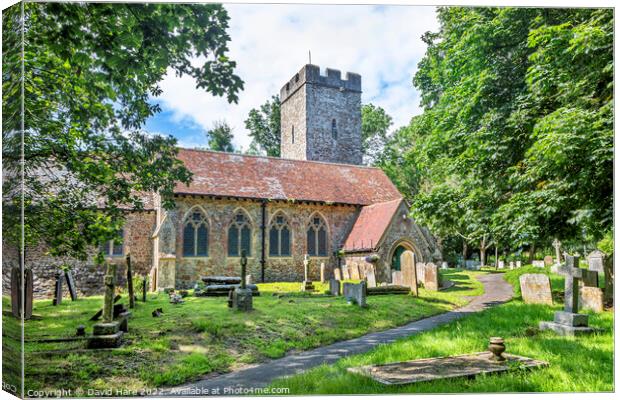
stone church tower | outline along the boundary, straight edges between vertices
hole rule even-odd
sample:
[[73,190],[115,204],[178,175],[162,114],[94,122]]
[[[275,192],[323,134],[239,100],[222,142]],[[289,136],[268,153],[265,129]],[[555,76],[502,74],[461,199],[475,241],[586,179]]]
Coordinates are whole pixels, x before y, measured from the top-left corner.
[[347,72],[346,79],[342,79],[340,71],[328,68],[325,76],[321,75],[319,66],[307,64],[280,90],[281,110],[281,158],[362,165],[361,130],[361,75]]

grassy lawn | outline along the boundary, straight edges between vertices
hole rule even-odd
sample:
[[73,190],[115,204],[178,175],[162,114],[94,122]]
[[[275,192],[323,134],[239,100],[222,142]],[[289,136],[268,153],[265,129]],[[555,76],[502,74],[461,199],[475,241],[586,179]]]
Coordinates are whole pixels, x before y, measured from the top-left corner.
[[[71,389],[96,389],[113,388],[133,390],[181,384],[210,374],[230,371],[247,365],[281,357],[289,352],[308,349],[394,327],[451,309],[468,301],[467,297],[483,293],[482,285],[474,278],[479,272],[451,270],[442,272],[446,278],[455,281],[458,285],[443,292],[428,292],[421,289],[420,298],[404,295],[372,296],[368,298],[369,308],[363,309],[348,305],[342,297],[336,298],[321,294],[328,286],[317,284],[318,293],[311,295],[298,293],[300,283],[258,284],[262,295],[254,299],[255,310],[250,313],[233,312],[226,307],[226,298],[187,297],[184,304],[177,305],[169,304],[166,294],[149,294],[147,304],[138,302],[129,325],[130,332],[125,336],[127,342],[122,348],[111,350],[83,350],[84,342],[40,343],[32,339],[73,336],[78,325],[83,323],[91,334],[93,322],[87,320],[102,306],[101,296],[82,298],[75,302],[65,299],[60,306],[51,306],[51,300],[35,301],[34,314],[43,317],[25,322],[26,389],[47,390],[58,388]],[[19,338],[19,330],[15,319],[4,315],[5,339]],[[164,315],[154,319],[150,313],[161,306]],[[4,310],[10,309],[9,299],[4,297]]]
[[[505,304],[393,344],[380,346],[368,353],[343,359],[331,366],[324,365],[290,378],[273,381],[272,387],[289,387],[291,395],[313,394],[453,393],[472,392],[564,392],[613,391],[613,311],[590,315],[590,325],[603,330],[598,334],[578,338],[562,337],[548,331],[540,332],[537,327],[540,320],[552,320],[554,311],[560,310],[562,306],[527,305],[518,299]],[[386,386],[375,382],[368,378],[348,373],[346,368],[353,366],[403,361],[421,358],[445,356],[485,351],[490,336],[500,336],[506,339],[507,352],[546,361],[551,365],[547,368],[526,372],[515,371],[497,375],[479,376],[474,379],[459,378],[397,386]],[[506,279],[518,287],[518,276],[523,273],[542,271],[538,268],[532,271],[525,267],[507,273]],[[563,288],[563,278],[551,273],[552,286],[556,290]]]

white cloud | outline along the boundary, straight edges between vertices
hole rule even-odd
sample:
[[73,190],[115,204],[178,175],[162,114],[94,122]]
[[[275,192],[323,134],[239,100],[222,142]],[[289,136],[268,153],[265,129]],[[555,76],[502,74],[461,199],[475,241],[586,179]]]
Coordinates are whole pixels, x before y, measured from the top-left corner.
[[266,4],[226,4],[230,17],[230,55],[238,64],[237,72],[245,82],[245,89],[240,95],[239,104],[228,104],[225,99],[216,97],[195,88],[195,82],[189,77],[179,78],[170,73],[162,83],[163,93],[158,99],[174,112],[174,119],[190,118],[205,129],[210,128],[215,120],[225,119],[234,129],[235,145],[247,148],[250,142],[243,122],[251,108],[257,107],[274,94],[308,61],[308,50],[312,50],[312,64],[361,74],[363,90],[362,102],[382,106],[394,119],[396,127],[407,124],[412,116],[420,113],[418,96],[411,82],[417,65],[427,48],[420,38],[428,30],[436,31],[438,27],[434,7],[410,6],[345,6]]

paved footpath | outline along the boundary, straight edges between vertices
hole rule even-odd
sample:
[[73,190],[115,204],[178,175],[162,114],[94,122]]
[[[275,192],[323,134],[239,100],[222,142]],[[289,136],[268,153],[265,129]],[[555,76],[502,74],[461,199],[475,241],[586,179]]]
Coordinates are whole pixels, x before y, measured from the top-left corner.
[[187,395],[214,394],[218,387],[220,395],[236,393],[225,393],[231,388],[241,389],[246,388],[260,388],[268,386],[275,379],[300,373],[322,364],[332,364],[344,357],[367,352],[379,345],[388,343],[426,331],[487,308],[508,301],[512,296],[512,287],[504,281],[503,274],[488,274],[477,277],[484,285],[485,294],[477,296],[466,306],[435,316],[413,322],[403,326],[384,331],[372,333],[353,339],[334,343],[330,345],[291,355],[262,364],[222,375],[209,379],[202,380],[166,390],[164,395],[180,396]]

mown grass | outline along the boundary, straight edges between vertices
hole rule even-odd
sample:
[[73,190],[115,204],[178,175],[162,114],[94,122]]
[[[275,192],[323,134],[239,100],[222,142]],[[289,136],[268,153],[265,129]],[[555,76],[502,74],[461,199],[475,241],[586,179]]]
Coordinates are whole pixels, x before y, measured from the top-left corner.
[[[291,395],[316,394],[375,394],[398,393],[454,393],[477,392],[588,392],[613,391],[613,313],[590,314],[590,325],[603,330],[598,334],[575,338],[558,336],[548,331],[540,332],[537,328],[539,320],[553,320],[553,312],[562,308],[539,305],[528,305],[516,299],[508,303],[424,333],[387,345],[382,345],[368,353],[343,359],[331,366],[324,365],[302,374],[272,382],[271,387],[288,387]],[[398,386],[382,385],[368,378],[347,372],[348,367],[372,364],[379,364],[431,357],[446,356],[485,351],[490,336],[500,336],[506,339],[507,352],[549,362],[549,367],[526,372],[518,371],[495,375],[478,376],[474,379],[456,378]]]
[[[82,298],[75,302],[65,299],[61,305],[52,307],[51,300],[35,301],[34,313],[42,318],[25,321],[26,389],[40,390],[65,389],[100,390],[112,388],[125,390],[129,393],[146,388],[176,385],[214,373],[221,373],[286,355],[290,351],[304,350],[360,336],[369,332],[384,330],[451,309],[467,302],[467,297],[483,293],[482,284],[474,278],[479,272],[445,270],[445,277],[456,282],[456,286],[442,292],[428,292],[421,288],[419,299],[406,295],[370,296],[367,310],[348,305],[344,299],[324,295],[327,285],[316,284],[317,292],[312,295],[299,293],[300,283],[258,284],[262,295],[254,298],[255,310],[249,313],[234,312],[227,308],[226,298],[187,297],[182,305],[169,304],[167,295],[150,293],[146,303],[138,302],[131,319],[125,345],[119,349],[94,351],[83,349],[85,342],[42,343],[31,340],[37,339],[74,336],[77,325],[84,324],[88,333],[92,332],[91,316],[102,306],[102,296]],[[9,316],[2,316],[6,335],[18,337],[17,321]],[[161,317],[153,318],[150,313],[157,308],[164,309]],[[5,310],[10,308],[8,298],[2,297]]]

